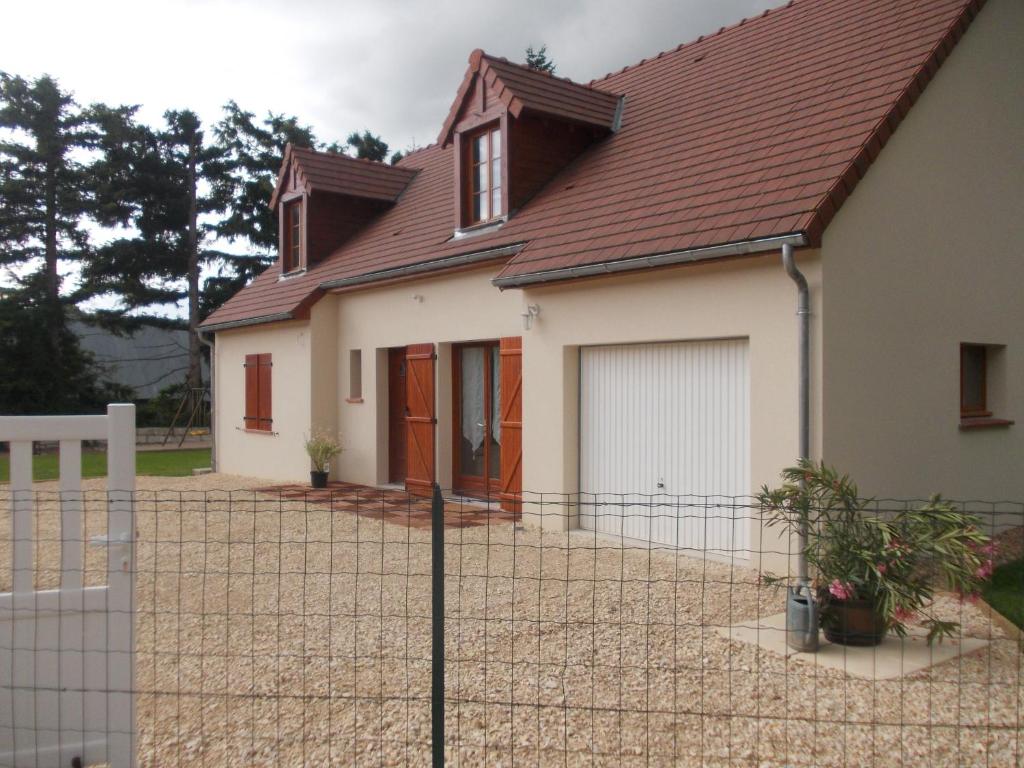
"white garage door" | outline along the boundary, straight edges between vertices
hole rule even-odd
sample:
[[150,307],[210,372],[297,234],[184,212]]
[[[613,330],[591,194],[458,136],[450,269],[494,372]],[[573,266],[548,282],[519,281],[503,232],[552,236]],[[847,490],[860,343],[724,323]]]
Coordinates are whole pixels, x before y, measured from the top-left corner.
[[747,557],[750,516],[741,498],[749,494],[749,386],[748,343],[745,339],[592,347],[581,350],[580,524],[583,528],[667,546],[711,551],[718,554]]

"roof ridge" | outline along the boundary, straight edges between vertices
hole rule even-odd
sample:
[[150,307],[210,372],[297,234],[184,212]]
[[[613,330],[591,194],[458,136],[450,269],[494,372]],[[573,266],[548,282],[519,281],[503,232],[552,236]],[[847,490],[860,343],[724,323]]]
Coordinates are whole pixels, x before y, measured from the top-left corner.
[[338,152],[327,149],[318,149],[293,145],[293,151],[302,151],[309,152],[315,155],[333,159],[342,159],[348,161],[363,163],[373,166],[378,166],[388,168],[393,168],[394,166],[388,162],[375,160],[368,158],[364,158],[354,157],[343,152]]
[[610,92],[593,87],[593,80],[587,83],[576,81],[570,78],[564,76],[556,75],[548,71],[539,70],[531,67],[527,64],[510,60],[506,57],[491,55],[480,49],[482,57],[494,61],[498,61],[523,70],[523,71],[548,78],[552,80],[565,82],[575,86],[610,95],[617,95]]
[[610,78],[639,68],[653,61],[662,59],[664,56],[679,52],[745,25],[748,21],[757,22],[772,14],[776,14],[795,5],[796,0],[788,0],[788,2],[765,10],[756,16],[745,17],[734,23],[720,27],[716,32],[699,36],[695,39],[681,43],[673,48],[662,51],[653,56],[645,58],[634,64],[624,66],[619,70],[607,73],[601,77],[592,79],[588,85],[592,86],[596,83],[600,83]]

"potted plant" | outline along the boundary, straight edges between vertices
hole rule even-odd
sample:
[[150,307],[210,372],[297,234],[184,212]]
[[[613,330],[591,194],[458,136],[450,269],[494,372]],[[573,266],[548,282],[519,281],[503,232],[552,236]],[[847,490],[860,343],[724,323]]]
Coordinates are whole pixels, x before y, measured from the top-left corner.
[[330,468],[329,463],[331,459],[341,453],[342,449],[338,436],[323,430],[317,430],[305,441],[305,448],[314,468],[310,471],[311,487],[316,488],[326,488]]
[[931,610],[936,589],[941,586],[964,596],[976,596],[982,582],[992,575],[994,545],[977,527],[977,519],[935,496],[919,508],[884,512],[875,511],[873,500],[861,498],[853,481],[828,466],[805,460],[783,472],[784,485],[771,490],[766,485],[758,496],[768,526],[781,525],[794,534],[805,525],[808,536],[804,552],[820,607],[821,624],[829,641],[849,645],[877,645],[890,630],[901,637],[907,634],[907,623],[916,617],[928,631],[928,642],[954,635],[960,624],[935,617]]

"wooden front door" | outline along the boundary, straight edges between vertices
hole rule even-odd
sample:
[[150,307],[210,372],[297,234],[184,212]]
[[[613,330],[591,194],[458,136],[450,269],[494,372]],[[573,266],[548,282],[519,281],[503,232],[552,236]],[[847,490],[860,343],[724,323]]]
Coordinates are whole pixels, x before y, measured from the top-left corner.
[[501,463],[500,366],[501,362],[498,342],[479,342],[453,347],[453,477],[455,489],[461,492],[485,496],[497,496],[500,491]]
[[435,478],[435,366],[436,357],[433,344],[417,344],[406,347],[406,490],[412,494],[430,496]]
[[390,483],[401,484],[405,482],[407,476],[406,463],[407,441],[406,416],[407,391],[406,372],[406,348],[389,349],[388,374],[389,404],[389,465],[388,478]]

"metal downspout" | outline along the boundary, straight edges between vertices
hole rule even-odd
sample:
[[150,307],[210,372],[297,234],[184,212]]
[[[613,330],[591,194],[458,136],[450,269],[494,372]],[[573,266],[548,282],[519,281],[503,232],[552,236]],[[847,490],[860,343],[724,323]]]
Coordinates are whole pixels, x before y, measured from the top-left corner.
[[[805,276],[800,272],[795,263],[793,246],[785,243],[782,247],[782,259],[786,272],[796,285],[798,290],[797,312],[799,331],[799,459],[808,459],[810,450],[810,430],[809,426],[810,400],[810,313],[809,288]],[[798,532],[798,542],[799,550],[797,564],[798,582],[804,586],[809,586],[809,581],[805,551],[808,539],[807,519],[803,519]]]
[[204,335],[204,331],[197,329],[196,333],[200,343],[208,347],[210,351],[210,417],[211,423],[210,427],[211,447],[211,467],[212,471],[217,472],[216,432],[215,385],[215,354],[214,341],[208,338]]

